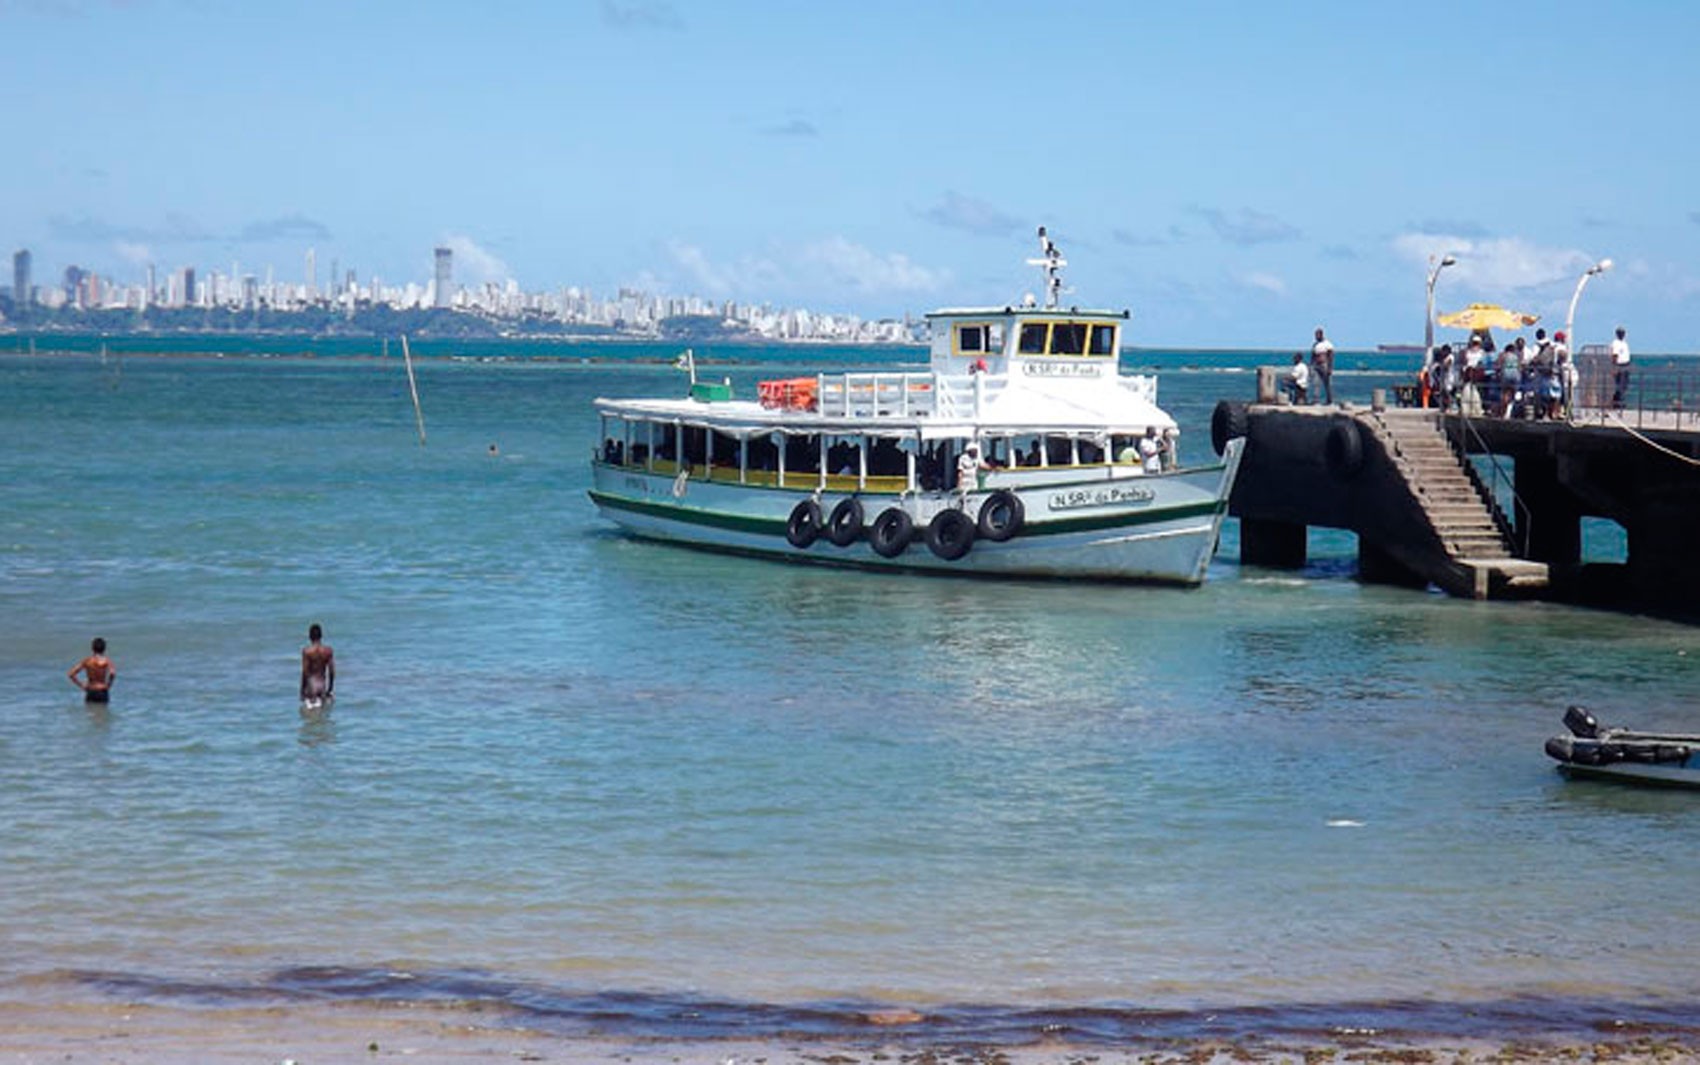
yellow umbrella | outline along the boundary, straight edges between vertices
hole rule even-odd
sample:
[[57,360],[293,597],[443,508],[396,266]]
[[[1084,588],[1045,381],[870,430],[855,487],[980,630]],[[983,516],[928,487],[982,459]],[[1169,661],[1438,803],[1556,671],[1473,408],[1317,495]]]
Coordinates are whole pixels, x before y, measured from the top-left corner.
[[1517,329],[1532,325],[1539,319],[1538,315],[1516,312],[1496,305],[1484,303],[1472,303],[1462,310],[1439,316],[1437,320],[1441,326],[1479,331],[1491,329]]

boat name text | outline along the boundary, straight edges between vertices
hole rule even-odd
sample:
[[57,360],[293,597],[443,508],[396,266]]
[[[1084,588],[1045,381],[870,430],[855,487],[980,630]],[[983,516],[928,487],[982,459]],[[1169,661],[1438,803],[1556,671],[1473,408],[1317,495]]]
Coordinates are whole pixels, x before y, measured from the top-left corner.
[[1026,362],[1021,365],[1023,374],[1030,377],[1094,377],[1101,376],[1099,368],[1096,364],[1073,362],[1066,363],[1048,362]]
[[1080,489],[1052,493],[1047,499],[1047,508],[1052,511],[1068,510],[1109,505],[1143,506],[1153,502],[1156,494],[1152,488],[1116,485],[1096,488]]

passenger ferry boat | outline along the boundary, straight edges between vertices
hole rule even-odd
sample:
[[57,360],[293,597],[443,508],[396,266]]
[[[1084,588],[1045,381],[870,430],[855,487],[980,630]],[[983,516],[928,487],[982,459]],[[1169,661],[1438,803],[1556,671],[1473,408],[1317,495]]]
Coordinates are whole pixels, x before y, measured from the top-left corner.
[[925,372],[846,372],[760,383],[757,399],[733,399],[730,384],[698,383],[692,365],[689,394],[682,398],[596,399],[601,425],[590,497],[605,517],[637,536],[729,551],[827,563],[958,573],[1198,584],[1212,556],[1244,441],[1229,441],[1220,463],[1189,469],[1172,468],[1178,427],[1158,405],[1156,377],[1119,374],[1120,339],[1129,312],[1058,307],[1063,259],[1041,226],[1040,236],[1048,298],[998,307],[941,310],[930,314],[930,368]]

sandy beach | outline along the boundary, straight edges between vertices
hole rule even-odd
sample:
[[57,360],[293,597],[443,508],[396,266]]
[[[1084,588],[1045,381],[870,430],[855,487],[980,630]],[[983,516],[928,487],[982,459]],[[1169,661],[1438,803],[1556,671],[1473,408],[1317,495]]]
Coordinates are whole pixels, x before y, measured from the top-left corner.
[[1601,1035],[1596,1041],[1523,1039],[1504,1041],[1343,1032],[1312,1039],[1156,1040],[1114,1045],[1049,1042],[1017,1046],[940,1044],[902,1034],[909,1016],[870,1017],[868,1039],[659,1040],[560,1036],[504,1025],[500,1016],[469,1022],[466,1008],[310,1006],[201,1010],[119,1003],[0,1006],[0,1064],[99,1063],[106,1065],[251,1065],[255,1063],[322,1065],[393,1060],[452,1063],[511,1062],[713,1063],[717,1065],[1128,1065],[1210,1065],[1233,1062],[1280,1063],[1357,1062],[1361,1063],[1576,1062],[1672,1063],[1700,1060],[1700,1032],[1650,1035],[1629,1030]]

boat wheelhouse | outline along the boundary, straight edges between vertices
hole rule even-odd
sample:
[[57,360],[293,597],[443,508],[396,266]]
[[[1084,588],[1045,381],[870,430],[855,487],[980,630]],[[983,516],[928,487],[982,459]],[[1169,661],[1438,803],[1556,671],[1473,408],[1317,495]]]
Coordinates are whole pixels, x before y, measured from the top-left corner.
[[967,573],[1197,583],[1203,579],[1227,505],[1243,442],[1231,441],[1220,463],[1184,470],[1173,464],[1179,427],[1157,404],[1156,377],[1120,374],[1118,360],[1127,312],[1058,307],[1062,258],[1040,229],[1049,299],[995,307],[946,309],[929,314],[930,364],[924,372],[845,372],[761,382],[756,399],[735,399],[728,385],[692,381],[688,395],[678,398],[597,399],[601,442],[593,459],[592,499],[605,516],[634,535],[704,547],[821,562]]

